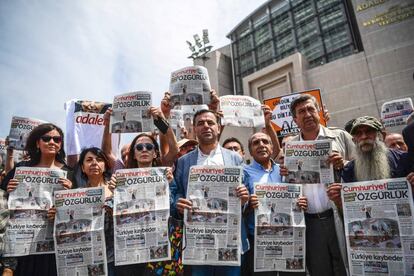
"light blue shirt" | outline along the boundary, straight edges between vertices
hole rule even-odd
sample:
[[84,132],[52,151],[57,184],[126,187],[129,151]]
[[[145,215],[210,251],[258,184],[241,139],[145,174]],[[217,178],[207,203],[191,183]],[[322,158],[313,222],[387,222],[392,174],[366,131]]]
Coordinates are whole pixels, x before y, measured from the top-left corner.
[[[263,166],[258,163],[254,160],[249,166],[244,166],[244,172],[245,182],[248,188],[250,194],[254,194],[254,183],[281,183],[282,181],[280,174],[280,170],[279,165],[272,161],[272,166],[270,170],[265,170]],[[254,213],[252,212],[247,216],[248,229],[249,235],[254,235],[255,222],[254,219]]]

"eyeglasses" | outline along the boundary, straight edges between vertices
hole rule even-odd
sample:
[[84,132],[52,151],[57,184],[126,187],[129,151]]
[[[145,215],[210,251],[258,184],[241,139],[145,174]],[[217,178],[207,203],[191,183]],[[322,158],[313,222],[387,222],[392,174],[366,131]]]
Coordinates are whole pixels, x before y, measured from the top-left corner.
[[135,145],[136,150],[141,151],[143,151],[144,148],[149,151],[153,150],[155,148],[154,144],[148,143],[139,143],[141,144],[136,144],[136,147]]
[[54,142],[57,143],[61,143],[62,141],[62,137],[60,136],[51,136],[45,135],[40,137],[43,142],[47,143],[49,142],[53,139]]

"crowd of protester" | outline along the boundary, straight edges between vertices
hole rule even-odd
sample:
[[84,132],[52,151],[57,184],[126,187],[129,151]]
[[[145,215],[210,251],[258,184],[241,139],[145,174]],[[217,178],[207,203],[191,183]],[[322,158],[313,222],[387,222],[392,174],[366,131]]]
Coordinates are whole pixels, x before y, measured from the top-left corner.
[[[170,127],[165,133],[141,133],[120,149],[120,158],[114,155],[109,126],[110,108],[104,115],[105,128],[101,146],[84,149],[79,156],[77,163],[67,164],[64,148],[64,135],[61,129],[53,124],[42,124],[35,128],[28,137],[25,153],[25,160],[16,164],[12,161],[13,149],[8,149],[6,162],[2,176],[0,195],[0,250],[4,245],[4,234],[8,219],[7,196],[20,184],[14,177],[15,168],[21,166],[31,167],[58,168],[68,172],[67,178],[61,178],[60,183],[67,189],[90,187],[105,187],[105,229],[109,275],[162,275],[152,268],[163,264],[137,264],[114,267],[113,228],[112,211],[114,190],[116,186],[115,170],[127,168],[168,167],[167,177],[170,184],[170,202],[171,216],[182,221],[184,210],[192,210],[192,202],[186,198],[189,169],[192,165],[244,166],[244,183],[236,191],[241,203],[243,218],[241,233],[241,266],[180,266],[174,273],[188,275],[305,275],[307,273],[279,272],[264,272],[258,273],[253,271],[254,246],[254,209],[260,205],[253,191],[253,183],[280,183],[289,172],[283,164],[285,143],[290,140],[296,141],[331,140],[333,152],[328,159],[335,172],[335,182],[327,187],[323,184],[303,185],[303,195],[296,204],[305,212],[306,230],[306,267],[309,275],[349,275],[343,220],[341,213],[341,183],[401,177],[406,177],[410,184],[414,186],[414,124],[412,115],[402,133],[388,133],[378,118],[367,116],[352,119],[342,128],[321,126],[319,114],[320,108],[314,97],[304,94],[295,99],[290,107],[295,122],[300,130],[300,134],[285,136],[280,142],[271,124],[271,109],[263,105],[265,128],[249,137],[248,145],[244,145],[235,137],[221,137],[224,127],[220,122],[219,97],[212,91],[210,108],[194,113],[192,130],[183,133],[193,132],[195,137],[176,137]],[[56,275],[56,260],[54,254],[1,257],[3,275]],[[159,107],[151,107],[149,112],[153,118],[168,119],[170,114],[170,95],[167,91]],[[56,210],[52,207],[48,212],[48,219],[54,220]],[[246,151],[250,152],[251,162],[245,161]],[[224,141],[220,146],[219,139]],[[162,273],[169,273],[164,269]]]

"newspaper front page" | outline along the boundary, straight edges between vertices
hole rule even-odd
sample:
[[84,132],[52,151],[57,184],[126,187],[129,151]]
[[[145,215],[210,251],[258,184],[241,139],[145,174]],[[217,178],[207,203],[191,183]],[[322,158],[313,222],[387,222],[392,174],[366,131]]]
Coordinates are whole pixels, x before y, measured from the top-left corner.
[[0,138],[0,168],[1,170],[4,169],[7,156],[7,151],[6,140],[4,138]]
[[8,205],[10,212],[10,219],[9,224],[6,230],[4,256],[20,256],[36,254],[47,254],[54,253],[53,230],[53,224],[47,218],[47,211],[53,206],[53,192],[64,188],[58,182],[59,178],[66,178],[66,172],[62,170],[46,168],[22,167],[17,167],[15,173],[14,178],[19,181],[17,188],[9,194]]
[[372,181],[349,183],[343,183],[342,190],[342,198],[345,232],[347,242],[348,258],[351,275],[414,275],[414,217],[413,196],[411,186],[405,178],[397,178]]
[[254,272],[273,271],[300,272],[305,272],[305,226],[304,213],[297,204],[298,199],[302,193],[302,185],[278,183],[266,184],[255,183],[254,190],[260,203],[259,207],[255,210],[255,229],[254,268]]
[[222,125],[240,127],[255,127],[264,126],[265,122],[264,119],[264,115],[263,111],[261,107],[261,102],[251,97],[247,96],[238,96],[229,95],[220,97],[220,108],[223,113]]
[[287,141],[285,148],[285,156],[284,161],[289,173],[285,178],[287,183],[303,184],[306,183],[317,183],[328,184],[334,182],[333,166],[327,162],[329,156],[332,152],[332,142],[329,140],[317,140],[315,141]]
[[114,97],[113,108],[113,112],[110,121],[110,133],[127,133],[148,132],[152,132],[154,129],[153,119],[149,111],[152,104],[152,99],[151,92],[143,91],[136,92],[128,93],[120,95]]
[[168,234],[169,202],[169,184],[165,173],[167,168],[163,167],[158,167],[154,168],[126,169],[116,171],[117,186],[114,195],[114,231],[115,265],[122,265],[138,263],[144,263],[157,261],[170,260],[171,258],[170,246]]
[[193,206],[192,211],[185,210],[184,214],[185,232],[183,256],[183,264],[194,265],[240,266],[241,228],[241,214],[240,199],[237,197],[236,188],[241,185],[242,175],[242,167],[214,166],[194,166],[190,168],[187,192],[187,199],[191,201]]
[[414,110],[413,104],[411,98],[402,98],[404,99],[399,99],[387,102],[382,105],[381,115],[381,119],[385,127],[393,127],[402,125],[406,125],[406,120],[408,117]]
[[[104,122],[104,115],[108,108],[111,107],[111,104],[92,100],[85,100],[71,99],[65,103],[66,122],[65,141],[66,151],[67,155],[79,155],[84,148],[95,147],[101,147],[103,132],[105,127]],[[119,143],[119,135],[112,135],[113,152],[116,157],[117,154],[117,146]]]
[[103,187],[57,191],[54,195],[54,201],[56,209],[56,214],[54,224],[54,236],[56,260],[57,270],[59,275],[107,275],[107,269],[106,252],[104,228],[104,207],[105,196]]
[[12,118],[10,131],[9,136],[9,146],[17,150],[22,150],[25,148],[27,139],[31,131],[36,127],[41,124],[45,123],[47,122],[38,119],[28,118],[13,116]]
[[210,94],[211,88],[209,80],[208,72],[206,68],[201,66],[189,66],[191,67],[186,67],[171,73],[170,83],[171,103],[173,107],[180,105],[193,105],[210,104]]

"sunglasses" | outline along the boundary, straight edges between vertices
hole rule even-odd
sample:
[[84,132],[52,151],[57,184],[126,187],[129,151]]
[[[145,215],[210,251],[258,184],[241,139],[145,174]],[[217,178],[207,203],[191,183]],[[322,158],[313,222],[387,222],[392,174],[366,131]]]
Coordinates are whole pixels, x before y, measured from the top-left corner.
[[47,143],[51,141],[52,138],[55,143],[61,143],[62,141],[62,137],[60,136],[51,136],[45,135],[40,137],[43,142]]
[[155,148],[154,144],[148,143],[139,143],[141,144],[136,144],[136,147],[135,145],[136,150],[141,151],[143,151],[144,148],[149,151],[153,150]]

